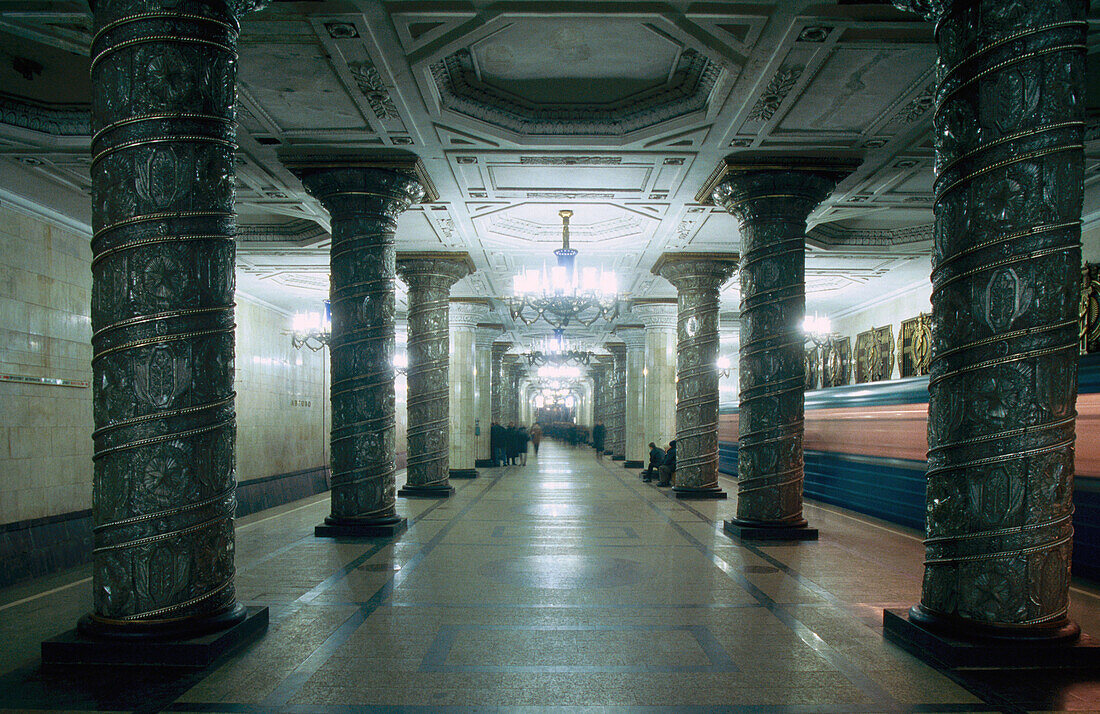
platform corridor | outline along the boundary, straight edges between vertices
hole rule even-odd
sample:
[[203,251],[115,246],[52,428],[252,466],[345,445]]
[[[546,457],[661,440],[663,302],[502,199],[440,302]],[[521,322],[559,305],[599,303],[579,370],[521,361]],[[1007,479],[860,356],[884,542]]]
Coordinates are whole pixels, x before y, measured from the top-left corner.
[[[272,623],[266,637],[207,672],[193,675],[148,674],[126,679],[48,675],[38,672],[38,641],[70,626],[91,607],[86,568],[0,592],[0,637],[4,638],[0,708],[19,711],[90,710],[201,712],[364,712],[479,707],[603,707],[652,711],[807,712],[885,711],[960,712],[1100,708],[1100,685],[1073,683],[1073,676],[994,678],[942,674],[882,640],[881,608],[906,607],[919,599],[922,549],[917,536],[834,509],[808,505],[808,516],[821,532],[820,542],[778,546],[738,545],[721,532],[721,521],[734,512],[736,490],[725,480],[729,501],[681,502],[614,462],[550,442],[524,466],[482,470],[480,479],[457,482],[458,492],[449,500],[401,500],[411,528],[397,539],[336,542],[313,537],[313,528],[328,512],[327,493],[239,520],[237,585],[241,601],[270,606]],[[1074,587],[1072,614],[1088,633],[1100,631],[1100,603],[1095,592]]]

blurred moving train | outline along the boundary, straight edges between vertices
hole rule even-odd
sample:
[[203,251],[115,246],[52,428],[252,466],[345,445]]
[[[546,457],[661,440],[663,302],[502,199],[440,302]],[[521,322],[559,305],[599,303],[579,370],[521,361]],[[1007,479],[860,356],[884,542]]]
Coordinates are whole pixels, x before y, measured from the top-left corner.
[[[806,393],[804,450],[805,466],[804,497],[838,506],[923,531],[925,526],[925,478],[927,443],[928,376],[924,376],[814,390]],[[1073,574],[1100,581],[1100,354],[1090,354],[1080,358],[1078,383],[1073,570]],[[719,426],[720,472],[737,477],[737,405],[721,405]]]

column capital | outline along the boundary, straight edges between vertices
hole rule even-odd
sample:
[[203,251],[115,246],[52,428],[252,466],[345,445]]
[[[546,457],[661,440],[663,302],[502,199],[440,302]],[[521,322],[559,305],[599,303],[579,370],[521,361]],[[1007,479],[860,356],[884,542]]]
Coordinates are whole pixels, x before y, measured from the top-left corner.
[[461,298],[451,298],[449,302],[449,319],[451,328],[461,328],[467,331],[476,330],[481,320],[485,319],[489,309],[488,300],[484,298],[476,298],[465,297]]
[[718,289],[736,272],[739,258],[738,253],[697,253],[693,252],[679,253],[663,253],[650,271],[654,274],[663,277],[679,289],[690,284],[703,284],[700,286]]
[[[622,338],[628,351],[644,350],[646,342],[645,330],[646,326],[642,324],[630,324],[626,325],[618,325],[613,333]],[[675,327],[675,312],[672,319],[672,326]]]
[[913,12],[920,15],[928,20],[934,21],[941,17],[945,14],[956,4],[955,0],[892,0],[892,4],[900,10]]
[[494,342],[504,331],[504,327],[502,323],[496,323],[478,322],[476,325],[476,343],[478,350],[491,350]]
[[421,159],[415,154],[405,151],[336,151],[324,152],[318,149],[283,149],[278,156],[283,165],[300,179],[308,193],[319,201],[331,215],[381,214],[393,220],[411,204],[438,200],[438,193]]
[[678,307],[678,302],[676,298],[660,299],[637,300],[633,301],[630,308],[630,312],[641,320],[648,330],[664,329],[669,330],[675,330],[677,325]]
[[626,342],[617,341],[613,341],[604,344],[604,346],[611,354],[613,358],[618,359],[625,356],[627,348]]
[[436,289],[448,291],[453,284],[476,270],[472,260],[467,252],[397,252],[396,257],[396,273],[406,285],[412,288]]
[[737,155],[725,158],[712,173],[696,197],[697,202],[717,205],[744,221],[762,212],[766,215],[798,213],[806,216],[829,195],[838,183],[860,166],[858,160],[847,158],[828,158],[777,156],[744,157]]
[[501,359],[513,345],[513,343],[505,341],[497,341],[492,343],[491,349],[493,357],[497,359]]

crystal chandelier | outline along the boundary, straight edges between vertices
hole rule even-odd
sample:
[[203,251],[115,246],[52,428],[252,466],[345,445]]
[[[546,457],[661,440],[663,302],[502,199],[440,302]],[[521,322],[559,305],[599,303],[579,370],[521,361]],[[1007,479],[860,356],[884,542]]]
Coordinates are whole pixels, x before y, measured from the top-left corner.
[[589,267],[577,270],[575,264],[578,251],[569,247],[569,220],[573,214],[571,210],[560,210],[559,215],[563,220],[562,247],[554,251],[558,263],[549,270],[527,270],[513,277],[513,297],[507,299],[512,319],[530,325],[541,319],[560,331],[575,321],[587,327],[600,319],[611,320],[618,316],[617,278],[613,272]]
[[564,329],[555,329],[552,337],[544,338],[536,348],[525,355],[529,365],[534,366],[541,366],[550,364],[561,365],[572,363],[583,365],[588,365],[595,356],[594,352],[585,350],[575,349],[564,337]]
[[[292,329],[286,333],[291,336],[292,346],[296,349],[307,348],[314,352],[319,351],[330,344],[331,336],[331,312],[330,301],[324,300],[324,312],[304,312],[296,313],[292,319]],[[407,355],[402,352],[395,352],[392,362],[397,374],[407,375]]]
[[324,312],[305,312],[295,314],[292,319],[292,328],[289,332],[293,348],[298,349],[306,347],[312,351],[319,351],[329,344],[331,333],[331,318],[330,303],[326,300],[324,304]]

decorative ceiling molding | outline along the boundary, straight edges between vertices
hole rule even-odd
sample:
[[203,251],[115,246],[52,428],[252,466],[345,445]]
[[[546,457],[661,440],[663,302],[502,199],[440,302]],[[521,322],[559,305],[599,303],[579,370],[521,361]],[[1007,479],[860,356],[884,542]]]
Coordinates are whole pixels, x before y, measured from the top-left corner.
[[470,49],[463,48],[432,64],[430,70],[444,108],[520,135],[579,136],[621,136],[705,109],[711,93],[723,69],[695,50],[684,49],[668,82],[617,101],[605,103],[536,103],[481,81]]
[[896,229],[846,229],[834,223],[818,224],[807,232],[807,237],[824,248],[834,247],[838,248],[855,246],[864,247],[909,247],[920,244],[927,244],[928,248],[927,252],[931,254],[931,246],[934,224],[928,224]]
[[90,106],[85,104],[69,104],[40,102],[0,91],[0,123],[54,136],[90,136]]

